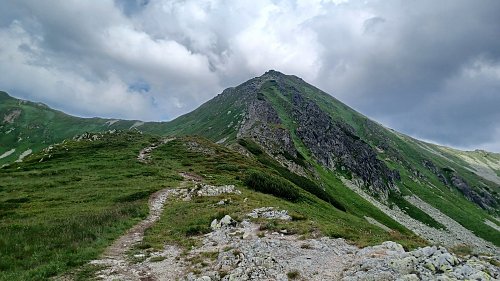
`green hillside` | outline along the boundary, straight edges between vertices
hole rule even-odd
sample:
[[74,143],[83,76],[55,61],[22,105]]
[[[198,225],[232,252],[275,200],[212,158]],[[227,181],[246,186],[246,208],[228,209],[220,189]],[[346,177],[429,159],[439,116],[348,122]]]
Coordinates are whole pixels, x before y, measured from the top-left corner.
[[21,154],[29,150],[36,152],[52,144],[85,132],[93,132],[110,130],[115,129],[128,129],[137,121],[124,121],[114,122],[114,120],[98,118],[78,118],[50,108],[43,104],[13,98],[4,92],[0,92],[0,165],[12,162],[18,159]]
[[[470,233],[487,241],[494,252],[500,244],[498,232],[500,209],[500,155],[483,151],[467,152],[427,143],[399,133],[374,122],[331,96],[295,76],[269,71],[236,87],[227,89],[195,110],[169,122],[150,122],[74,117],[36,103],[15,99],[0,91],[0,201],[0,280],[37,280],[74,270],[85,280],[85,264],[96,257],[129,227],[147,215],[147,198],[157,190],[178,187],[183,179],[178,173],[187,173],[200,178],[203,183],[221,185],[234,184],[244,196],[231,196],[232,203],[220,206],[216,204],[222,197],[206,198],[167,204],[159,222],[146,232],[144,247],[161,248],[165,242],[175,243],[189,249],[200,235],[209,231],[210,221],[229,213],[233,218],[241,218],[252,209],[264,206],[274,206],[290,211],[295,220],[289,222],[266,224],[261,227],[305,235],[322,235],[345,238],[360,246],[375,244],[387,240],[397,241],[410,248],[428,243],[408,229],[413,227],[391,218],[387,210],[400,210],[404,215],[430,229],[451,233],[451,229],[435,215],[412,203],[410,199],[420,199]],[[137,160],[140,149],[156,144],[148,162]],[[368,220],[373,219],[392,230],[388,233]],[[160,145],[161,139],[168,136],[177,139]]]
[[[406,229],[371,206],[360,198],[356,205],[344,204],[346,211],[342,211],[293,183],[276,170],[232,151],[224,147],[199,138],[182,138],[171,142],[155,150],[149,163],[141,163],[136,159],[140,149],[158,141],[159,137],[131,132],[117,132],[91,135],[79,141],[67,141],[56,145],[50,150],[28,156],[25,161],[0,169],[0,256],[0,280],[41,280],[84,265],[90,260],[97,258],[110,243],[136,222],[147,215],[147,199],[153,192],[165,188],[177,188],[182,178],[178,173],[183,172],[204,177],[204,182],[217,185],[233,184],[243,192],[242,196],[232,197],[232,204],[212,207],[225,196],[202,198],[198,200],[165,205],[164,213],[178,214],[181,209],[189,215],[174,220],[165,218],[146,235],[147,247],[161,248],[166,240],[189,247],[197,234],[207,233],[211,220],[227,214],[237,218],[264,204],[289,210],[296,219],[273,227],[304,235],[310,235],[317,232],[334,237],[344,237],[360,245],[369,245],[388,240],[395,240],[411,248],[424,243]],[[255,172],[280,180],[298,191],[298,200],[293,202],[247,188],[244,181],[247,176]],[[374,217],[397,231],[389,234],[363,219],[364,214]],[[208,157],[203,152],[190,150],[188,144],[194,143],[215,153]]]

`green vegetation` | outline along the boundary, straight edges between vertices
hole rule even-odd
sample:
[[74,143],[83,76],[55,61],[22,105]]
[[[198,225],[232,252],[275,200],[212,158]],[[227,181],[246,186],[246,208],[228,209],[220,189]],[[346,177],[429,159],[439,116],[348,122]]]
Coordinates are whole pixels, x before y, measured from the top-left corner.
[[[424,143],[385,128],[363,116],[329,95],[293,76],[287,76],[286,83],[290,86],[294,87],[331,116],[333,120],[351,125],[361,139],[373,147],[378,146],[384,147],[387,149],[379,153],[379,157],[391,168],[399,171],[402,179],[399,186],[406,195],[416,195],[479,236],[499,246],[500,240],[497,231],[482,222],[486,219],[494,221],[491,215],[498,216],[499,209],[491,210],[491,214],[469,201],[457,190],[450,191],[449,187],[443,185],[435,175],[422,165],[422,159],[432,160],[438,167],[451,167],[456,171],[473,187],[482,186],[481,182],[487,182],[488,188],[492,194],[500,194],[500,185],[488,181],[465,169],[470,165],[459,157],[452,154],[450,149],[445,150],[442,157],[437,152],[444,150],[437,146]],[[290,130],[296,147],[302,154],[309,164],[313,165],[322,177],[323,182],[333,189],[326,188],[327,192],[334,191],[334,198],[346,206],[358,205],[348,196],[341,196],[350,192],[337,187],[342,184],[335,177],[343,173],[337,171],[332,175],[322,167],[316,164],[302,143],[295,135],[296,125],[292,118],[290,94],[286,92],[279,92],[275,82],[270,81],[263,84],[262,89],[263,96],[270,101],[278,112],[283,124]],[[442,227],[414,208],[407,206],[410,210],[410,215],[424,223],[438,227]],[[412,177],[415,170],[426,177],[425,181],[416,182]],[[482,157],[492,161],[500,159],[499,155],[490,153]],[[477,159],[481,152],[476,152],[472,155]],[[426,145],[434,150],[424,149]],[[350,174],[346,174],[345,177],[349,178]]]
[[[136,121],[120,121],[112,124],[111,120],[97,118],[80,118],[71,116],[59,111],[50,108],[43,104],[20,100],[10,97],[4,92],[0,92],[0,135],[0,155],[11,149],[15,149],[14,153],[4,158],[0,159],[0,165],[11,162],[17,159],[21,153],[30,149],[36,152],[50,145],[86,132],[104,131],[114,129],[129,129]],[[3,122],[2,119],[9,115],[13,117],[9,122]]]
[[437,229],[446,229],[444,225],[436,221],[429,215],[413,205],[399,195],[391,193],[389,197],[389,203],[395,205],[400,209],[406,213],[411,217],[428,225]]
[[258,145],[254,142],[250,140],[242,139],[238,139],[238,143],[244,147],[250,152],[256,156],[262,155],[263,153],[263,152],[259,145]]
[[[146,231],[143,243],[137,246],[161,249],[165,243],[174,243],[188,249],[199,242],[199,235],[209,232],[210,222],[227,214],[240,221],[253,209],[266,206],[289,210],[293,221],[254,220],[263,232],[284,230],[307,237],[319,234],[347,239],[359,246],[371,245],[388,240],[396,241],[408,249],[427,244],[344,185],[340,178],[352,176],[349,171],[332,171],[320,166],[296,134],[297,125],[292,110],[292,89],[300,91],[305,97],[315,102],[336,122],[345,122],[354,128],[355,134],[377,151],[379,157],[389,168],[399,171],[402,180],[397,183],[403,195],[416,195],[479,236],[500,246],[500,238],[496,230],[482,222],[486,219],[494,222],[499,210],[485,211],[466,199],[459,191],[446,186],[421,163],[428,159],[441,169],[447,167],[457,172],[475,189],[486,186],[491,194],[499,194],[500,186],[480,177],[469,170],[472,166],[462,157],[467,155],[489,166],[500,156],[482,152],[460,153],[421,142],[386,129],[321,91],[293,76],[285,76],[283,88],[271,80],[263,83],[259,93],[247,93],[239,87],[228,90],[194,111],[168,123],[105,120],[97,118],[86,119],[73,117],[40,104],[17,100],[0,91],[0,116],[16,116],[12,121],[0,123],[0,155],[15,147],[15,153],[0,160],[0,164],[11,163],[0,171],[0,280],[45,280],[54,275],[72,272],[76,280],[90,280],[98,268],[86,265],[88,261],[97,258],[111,242],[148,214],[147,202],[150,195],[161,188],[177,188],[182,180],[178,173],[187,173],[208,184],[219,185],[233,184],[241,191],[242,195],[228,194],[185,201],[170,198],[158,222]],[[258,144],[247,138],[237,139],[237,130],[251,97],[270,102],[281,119],[280,127],[289,130],[298,155],[284,152],[282,156],[306,169],[303,175],[292,173],[264,151]],[[389,201],[414,218],[435,228],[445,227],[398,195],[391,195]],[[87,131],[102,131],[132,128],[146,133],[122,131],[102,135],[98,140],[66,141],[43,153],[42,148]],[[135,159],[140,149],[159,141],[159,137],[151,134],[183,136],[154,150],[149,163],[141,163]],[[226,144],[239,144],[251,153],[252,157],[245,157],[223,146],[217,145],[213,141],[222,141]],[[365,221],[364,216],[372,217],[393,230],[389,233]],[[12,163],[23,152],[30,149],[36,152],[21,163]],[[470,249],[457,247],[456,252],[468,253]],[[215,204],[221,200],[226,200],[224,205]],[[189,137],[185,135],[199,135],[204,137]],[[497,166],[492,171],[500,174]]]
[[337,200],[333,196],[327,192],[317,184],[311,180],[303,176],[301,176],[291,172],[286,168],[282,166],[273,159],[263,152],[258,145],[254,142],[250,140],[242,139],[238,139],[238,143],[243,146],[256,156],[258,161],[270,169],[274,170],[282,177],[293,183],[297,186],[308,192],[329,203],[339,210],[346,211],[345,207]]
[[287,273],[287,277],[292,280],[298,279],[300,276],[300,272],[297,270],[293,270]]
[[300,197],[299,190],[289,182],[285,180],[279,178],[265,173],[256,171],[252,171],[245,179],[245,184],[252,189],[261,192],[274,195],[281,198],[294,202],[298,201]]
[[42,280],[75,267],[83,265],[91,259],[96,258],[111,242],[137,222],[147,216],[147,202],[149,194],[168,185],[175,186],[178,181],[167,167],[162,168],[147,166],[135,161],[139,149],[156,139],[133,133],[119,133],[114,135],[106,135],[103,140],[92,142],[86,141],[77,142],[71,141],[58,145],[50,152],[51,158],[42,154],[33,155],[24,162],[0,169],[0,234],[0,280]]
[[[216,185],[229,184],[235,184],[243,195],[224,195],[212,197],[198,198],[190,201],[176,200],[171,201],[166,205],[162,216],[156,224],[146,232],[145,242],[160,250],[164,243],[176,243],[183,246],[187,249],[198,243],[193,233],[203,233],[213,219],[219,219],[227,214],[239,221],[255,208],[270,206],[288,210],[293,218],[291,222],[270,222],[266,220],[256,220],[264,228],[278,230],[287,229],[288,233],[295,233],[307,236],[317,232],[334,237],[343,237],[352,241],[361,246],[370,245],[388,240],[398,241],[408,248],[424,245],[423,241],[373,207],[367,202],[359,202],[360,206],[356,212],[361,215],[349,214],[350,206],[347,213],[341,211],[330,204],[305,191],[301,190],[271,167],[262,164],[258,159],[254,160],[200,138],[188,138],[184,140],[177,140],[160,147],[153,152],[153,160],[150,165],[162,167],[167,162],[171,168],[179,172],[185,172],[204,178],[205,182]],[[300,199],[296,202],[292,202],[273,195],[259,192],[254,192],[250,189],[245,188],[245,179],[253,173],[259,174],[259,178],[266,176],[281,183],[285,182],[287,186],[292,186],[299,191]],[[380,221],[394,229],[394,233],[388,233],[366,222],[364,215],[375,217],[383,217]],[[215,152],[215,154],[205,154],[188,150],[184,143],[194,141],[206,148]],[[221,165],[231,165],[239,168],[226,170],[217,169]],[[179,162],[183,159],[189,159],[192,165],[184,166]],[[229,198],[230,204],[219,205],[215,203]]]

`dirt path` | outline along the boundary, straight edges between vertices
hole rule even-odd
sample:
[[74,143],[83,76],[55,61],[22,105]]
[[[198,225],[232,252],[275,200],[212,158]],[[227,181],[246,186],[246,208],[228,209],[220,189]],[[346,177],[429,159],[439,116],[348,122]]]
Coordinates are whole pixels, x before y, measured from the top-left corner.
[[[179,189],[166,188],[156,192],[150,198],[148,203],[149,209],[149,213],[148,217],[137,224],[130,229],[110,246],[106,249],[101,258],[90,262],[93,265],[104,266],[105,268],[96,273],[96,277],[105,280],[159,280],[152,272],[163,272],[151,269],[151,263],[142,262],[136,263],[131,262],[127,254],[132,247],[143,240],[145,230],[149,228],[159,219],[167,199],[179,191]],[[175,259],[181,250],[174,246],[166,246],[163,252],[164,263],[169,263],[168,274],[169,277],[161,276],[161,280],[175,280],[182,276],[184,271]],[[140,162],[146,162],[151,159],[150,153],[158,147],[175,139],[176,138],[168,138],[145,148],[141,150],[137,158]],[[184,181],[180,183],[179,188],[185,187],[191,179],[181,174],[184,178]],[[137,258],[143,258],[140,254]]]
[[147,147],[141,150],[137,158],[139,161],[144,163],[148,162],[151,158],[151,156],[150,155],[152,151],[160,146],[165,144],[171,141],[175,140],[175,138],[164,138],[166,139],[162,139],[159,143],[154,143]]
[[[152,273],[153,271],[147,263],[130,263],[127,253],[133,246],[141,242],[144,237],[144,231],[155,223],[159,219],[164,205],[168,198],[175,190],[170,189],[164,189],[153,194],[149,201],[150,214],[146,219],[137,224],[118,239],[106,250],[101,259],[91,261],[90,264],[103,266],[107,267],[99,272],[95,275],[102,280],[158,280]],[[172,262],[169,271],[173,279],[166,279],[162,278],[162,280],[175,280],[183,275],[183,268],[176,268],[176,263]],[[166,247],[166,251],[168,249],[173,259],[177,256],[180,250],[173,246]]]

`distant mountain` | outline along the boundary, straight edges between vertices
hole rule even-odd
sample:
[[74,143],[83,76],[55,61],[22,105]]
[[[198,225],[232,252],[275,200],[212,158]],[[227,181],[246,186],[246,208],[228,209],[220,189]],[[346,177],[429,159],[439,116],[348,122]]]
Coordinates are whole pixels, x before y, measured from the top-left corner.
[[28,152],[36,152],[52,144],[85,132],[102,131],[113,129],[127,129],[133,126],[137,121],[122,121],[108,119],[96,118],[82,118],[71,116],[59,111],[50,108],[44,104],[17,99],[10,96],[4,92],[0,92],[0,164],[12,162],[17,160]]
[[[0,127],[0,164],[10,163],[21,158],[31,151],[36,152],[49,145],[85,132],[100,132],[110,130],[136,130],[146,133],[177,136],[198,135],[267,164],[260,154],[269,156],[288,171],[318,183],[342,205],[356,204],[348,197],[354,191],[386,206],[402,210],[413,219],[429,224],[429,213],[412,200],[420,200],[496,246],[500,246],[499,223],[496,217],[500,214],[500,155],[482,151],[465,152],[420,141],[387,128],[369,119],[327,94],[297,77],[271,70],[236,87],[227,89],[195,110],[170,122],[149,122],[73,117],[51,109],[44,105],[15,99],[4,93],[0,93],[0,116],[2,120]],[[346,189],[351,189],[350,193],[342,193]]]

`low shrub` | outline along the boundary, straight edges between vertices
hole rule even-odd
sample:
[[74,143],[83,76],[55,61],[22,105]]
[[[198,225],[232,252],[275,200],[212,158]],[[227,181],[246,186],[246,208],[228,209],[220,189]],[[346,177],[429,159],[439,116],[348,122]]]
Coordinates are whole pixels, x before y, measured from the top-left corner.
[[329,203],[336,208],[342,211],[346,211],[345,207],[340,203],[332,196],[328,193],[321,187],[311,180],[305,177],[296,174],[291,172],[287,169],[283,167],[276,167],[276,169],[280,174],[282,176],[299,187],[321,199],[324,201]]
[[294,280],[294,279],[298,279],[300,276],[300,272],[297,270],[293,270],[289,272],[288,271],[287,276],[288,278]]
[[244,147],[253,154],[257,156],[263,154],[263,152],[259,146],[257,144],[250,140],[242,139],[238,139],[238,143],[242,146]]
[[250,188],[257,191],[264,193],[269,194],[294,202],[299,200],[300,196],[300,192],[293,184],[286,180],[272,175],[257,171],[252,171],[245,179],[245,184]]

